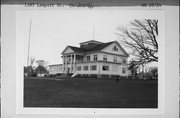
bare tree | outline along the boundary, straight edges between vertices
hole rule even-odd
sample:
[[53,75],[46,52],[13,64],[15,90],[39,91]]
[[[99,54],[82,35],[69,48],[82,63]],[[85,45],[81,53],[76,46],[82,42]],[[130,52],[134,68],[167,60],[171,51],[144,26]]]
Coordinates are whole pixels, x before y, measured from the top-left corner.
[[30,65],[32,68],[35,61],[35,57],[30,57]]
[[30,57],[28,61],[29,62],[29,66],[25,67],[24,68],[24,74],[25,72],[27,76],[32,76],[34,72],[33,67],[33,65],[35,61],[35,57]]
[[158,60],[158,55],[157,57],[158,49],[158,44],[157,40],[158,32],[158,20],[153,19],[145,19],[141,20],[135,20],[131,22],[129,27],[119,27],[118,30],[120,32],[116,33],[120,36],[120,40],[124,46],[129,48],[132,50],[131,55],[133,55],[135,60],[139,63],[136,64],[141,65],[143,65],[147,63],[153,62],[157,62]]

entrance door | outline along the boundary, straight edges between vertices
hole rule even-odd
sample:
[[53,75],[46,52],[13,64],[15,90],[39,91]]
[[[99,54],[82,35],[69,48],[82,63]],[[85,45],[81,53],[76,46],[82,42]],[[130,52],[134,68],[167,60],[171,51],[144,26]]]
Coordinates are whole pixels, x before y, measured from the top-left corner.
[[70,70],[70,68],[68,66],[67,74],[69,74]]

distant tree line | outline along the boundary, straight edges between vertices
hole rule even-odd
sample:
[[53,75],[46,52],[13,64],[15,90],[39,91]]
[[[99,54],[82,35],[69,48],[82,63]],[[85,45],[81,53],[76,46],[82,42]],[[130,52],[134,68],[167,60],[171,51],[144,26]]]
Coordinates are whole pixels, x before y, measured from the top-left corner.
[[29,60],[31,61],[29,63],[31,64],[28,66],[24,66],[24,76],[31,77],[35,77],[39,74],[48,74],[48,71],[45,66],[46,66],[47,62],[46,62],[43,60],[37,60],[36,63],[39,65],[37,67],[33,66],[33,65],[35,61],[35,58],[33,57],[32,56]]
[[24,75],[30,77],[36,77],[38,73],[39,74],[44,74],[44,73],[48,74],[48,72],[44,66],[40,65],[35,68],[31,67],[33,66],[27,66],[29,67],[24,66]]

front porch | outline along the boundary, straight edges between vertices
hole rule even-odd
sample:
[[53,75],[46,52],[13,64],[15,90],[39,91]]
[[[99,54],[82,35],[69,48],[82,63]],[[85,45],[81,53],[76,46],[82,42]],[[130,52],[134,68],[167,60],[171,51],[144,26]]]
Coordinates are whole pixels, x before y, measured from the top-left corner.
[[76,72],[76,63],[84,61],[83,60],[83,54],[78,54],[75,53],[71,54],[67,54],[62,56],[63,60],[63,68],[62,66],[63,70],[63,73],[66,74],[72,74]]

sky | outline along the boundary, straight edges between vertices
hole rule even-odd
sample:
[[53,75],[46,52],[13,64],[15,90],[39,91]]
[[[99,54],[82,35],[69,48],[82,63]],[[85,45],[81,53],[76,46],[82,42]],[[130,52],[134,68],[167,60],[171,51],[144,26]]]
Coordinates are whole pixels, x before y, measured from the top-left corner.
[[[23,47],[23,64],[27,66],[28,45],[29,35],[30,37],[30,48],[29,57],[35,57],[36,60],[43,60],[48,62],[48,64],[61,64],[62,62],[61,56],[61,52],[65,49],[67,45],[75,46],[79,47],[79,43],[93,39],[93,28],[94,30],[94,40],[102,42],[108,42],[116,40],[119,41],[119,36],[114,32],[118,32],[117,28],[121,26],[126,26],[135,19],[154,18],[158,19],[158,12],[154,12],[146,10],[147,11],[130,10],[108,9],[77,9],[73,10],[70,9],[66,10],[61,10],[25,11],[20,11],[17,15],[17,38],[20,40]],[[31,20],[31,28],[30,27],[30,18]],[[124,49],[127,51],[129,50]]]

